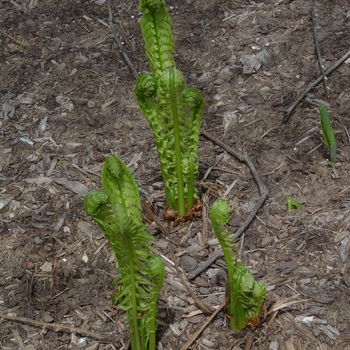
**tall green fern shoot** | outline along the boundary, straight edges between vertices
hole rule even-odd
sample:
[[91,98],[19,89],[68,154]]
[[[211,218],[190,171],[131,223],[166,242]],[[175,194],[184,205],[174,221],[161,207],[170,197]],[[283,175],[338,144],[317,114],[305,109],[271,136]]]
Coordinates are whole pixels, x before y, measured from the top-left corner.
[[319,108],[319,110],[321,118],[321,125],[322,131],[327,148],[328,147],[330,155],[330,162],[333,163],[337,162],[337,158],[336,155],[337,149],[335,137],[332,126],[331,122],[326,109],[322,104]]
[[130,171],[121,160],[112,155],[105,160],[102,170],[102,182],[104,189],[92,192],[85,196],[83,203],[85,210],[98,224],[104,233],[115,254],[118,265],[119,277],[117,282],[121,287],[116,293],[120,308],[126,311],[129,323],[131,344],[133,350],[155,350],[156,312],[157,302],[164,278],[164,266],[162,260],[157,256],[150,253],[150,245],[154,240],[152,236],[146,232],[146,228],[142,222],[140,212],[141,208],[138,188]]
[[200,125],[204,101],[199,91],[194,88],[185,89],[187,85],[181,72],[175,68],[175,62],[172,55],[174,51],[174,42],[171,27],[172,23],[164,0],[140,0],[140,9],[143,13],[140,23],[146,51],[150,64],[152,75],[141,74],[136,82],[135,93],[140,109],[149,122],[153,132],[160,162],[165,191],[167,206],[171,208],[177,209],[179,216],[184,216],[188,209],[192,208],[197,192],[195,185],[195,178],[198,173],[198,146],[200,130]]
[[222,248],[227,266],[229,286],[229,299],[228,312],[231,319],[230,323],[232,330],[240,330],[244,328],[249,324],[254,324],[254,320],[260,317],[266,293],[265,285],[260,282],[254,280],[253,276],[241,263],[237,261],[236,247],[235,242],[225,226],[229,220],[230,210],[230,205],[226,200],[218,199],[213,204],[210,211],[210,218],[215,235],[219,242]]

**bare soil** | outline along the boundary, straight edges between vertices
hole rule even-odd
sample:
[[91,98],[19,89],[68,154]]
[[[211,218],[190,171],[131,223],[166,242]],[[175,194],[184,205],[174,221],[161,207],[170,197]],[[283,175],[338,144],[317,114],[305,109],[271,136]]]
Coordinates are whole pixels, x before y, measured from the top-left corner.
[[[234,183],[227,195],[233,209],[230,230],[237,230],[250,213],[259,197],[259,191],[249,169],[211,141],[201,135],[199,156],[201,189],[206,210],[201,220],[174,228],[162,220],[165,207],[159,166],[151,130],[138,108],[133,92],[135,77],[124,56],[128,56],[137,73],[149,71],[138,22],[140,15],[137,1],[111,1],[110,6],[106,1],[0,0],[0,127],[0,349],[126,349],[128,342],[128,327],[123,314],[110,300],[116,265],[113,254],[102,233],[82,209],[82,199],[87,192],[101,187],[100,170],[105,157],[113,152],[131,168],[145,201],[166,228],[168,236],[164,235],[145,211],[145,221],[156,238],[155,246],[163,255],[183,268],[188,275],[212,254],[217,245],[208,221],[208,206]],[[169,0],[176,50],[177,67],[184,73],[189,85],[200,88],[207,103],[201,127],[239,151],[248,153],[270,191],[268,198],[239,242],[241,260],[268,288],[266,316],[254,331],[231,332],[224,310],[220,312],[195,341],[190,349],[262,349],[277,350],[350,349],[350,268],[348,255],[350,215],[349,141],[350,61],[344,63],[328,78],[329,94],[321,83],[306,96],[288,122],[282,123],[283,113],[319,74],[309,11],[313,1],[299,0],[234,1],[230,0]],[[167,262],[166,279],[159,302],[158,349],[179,350],[208,319],[182,285],[173,266]],[[325,69],[330,67],[350,49],[350,6],[347,0],[315,1],[318,36]],[[225,298],[225,263],[221,256],[197,278],[188,281],[196,296],[209,307],[219,306]],[[328,165],[328,153],[322,137],[318,109],[319,104],[326,104],[336,136],[338,161],[333,168]],[[288,196],[302,206],[288,213],[286,202]],[[97,340],[76,328],[101,335]],[[117,44],[110,23],[110,14],[121,49]],[[18,322],[8,317],[25,318]],[[253,63],[249,72],[248,61]]]

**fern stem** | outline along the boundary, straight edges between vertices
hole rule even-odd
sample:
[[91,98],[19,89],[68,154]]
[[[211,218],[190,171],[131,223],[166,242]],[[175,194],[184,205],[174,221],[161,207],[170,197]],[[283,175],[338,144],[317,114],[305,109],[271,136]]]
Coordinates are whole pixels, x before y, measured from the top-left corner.
[[187,200],[186,200],[188,207],[188,209],[192,209],[193,205],[194,195],[195,177],[194,170],[194,164],[192,159],[190,155],[189,160],[189,164],[190,170],[189,177],[189,181],[187,184]]
[[[130,270],[131,298],[131,306],[132,304],[131,310],[128,310],[129,317],[130,337],[132,348],[132,350],[143,350],[141,344],[138,313],[137,293],[136,270],[134,263],[134,258],[135,247],[130,239],[125,239],[126,247],[131,254],[131,257],[129,263]],[[125,232],[124,227],[120,226],[120,232],[124,235],[128,235],[128,232]]]
[[175,80],[174,68],[170,66],[169,71],[169,83],[170,89],[171,105],[173,121],[173,129],[175,148],[176,170],[177,177],[178,199],[178,215],[183,217],[186,213],[184,192],[184,184],[182,170],[182,164],[181,141],[180,136],[178,101],[178,96],[177,92],[175,88],[176,83]]

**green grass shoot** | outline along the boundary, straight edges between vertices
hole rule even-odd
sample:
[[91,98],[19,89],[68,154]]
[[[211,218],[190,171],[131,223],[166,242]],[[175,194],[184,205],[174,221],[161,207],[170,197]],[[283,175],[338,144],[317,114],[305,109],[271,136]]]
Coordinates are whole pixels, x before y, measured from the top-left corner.
[[299,210],[301,206],[300,203],[301,202],[295,201],[291,198],[293,197],[287,197],[287,204],[288,212],[291,212],[294,206],[297,210]]
[[105,190],[96,190],[86,195],[83,202],[84,209],[100,226],[114,252],[118,265],[119,276],[115,282],[122,287],[112,296],[112,300],[117,300],[121,309],[126,311],[130,330],[130,337],[132,350],[156,350],[155,334],[156,330],[156,312],[158,296],[162,287],[164,276],[164,265],[161,258],[150,253],[150,245],[155,239],[146,232],[146,228],[141,219],[141,209],[139,191],[131,173],[122,161],[113,155],[106,158],[102,170],[102,183]]
[[330,154],[330,162],[334,163],[337,162],[336,152],[337,150],[336,146],[336,142],[331,122],[326,109],[322,104],[319,108],[321,119],[321,126],[324,139],[325,142]]
[[232,235],[225,226],[229,220],[230,210],[230,205],[225,199],[217,199],[213,204],[210,210],[210,218],[215,235],[219,242],[222,248],[227,266],[229,287],[229,300],[228,311],[230,318],[230,325],[233,330],[241,330],[250,324],[252,327],[261,315],[262,309],[266,294],[266,288],[264,284],[255,280],[251,272],[246,269],[241,262],[237,261],[236,242],[232,239]]
[[137,80],[135,88],[135,94],[141,111],[147,119],[152,129],[154,136],[162,173],[167,206],[176,210],[179,216],[184,216],[193,205],[194,201],[198,194],[195,185],[195,178],[198,173],[198,147],[201,119],[204,101],[198,89],[192,88],[186,89],[186,84],[182,73],[176,69],[176,65],[172,55],[175,50],[171,27],[172,23],[164,0],[141,0],[139,7],[143,14],[140,21],[141,29],[152,74],[141,74]]

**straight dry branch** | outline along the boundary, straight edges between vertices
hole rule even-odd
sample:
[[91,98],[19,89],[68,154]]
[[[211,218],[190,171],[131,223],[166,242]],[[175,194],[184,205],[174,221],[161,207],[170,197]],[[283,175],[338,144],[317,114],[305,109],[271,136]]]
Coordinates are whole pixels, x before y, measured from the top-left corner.
[[47,323],[43,322],[22,317],[18,317],[3,315],[5,314],[0,314],[0,318],[2,318],[10,321],[22,323],[37,327],[50,329],[56,332],[68,331],[74,333],[80,334],[94,339],[106,341],[111,339],[111,335],[103,335],[99,334],[80,328],[76,327],[72,327],[57,323]]
[[[283,110],[281,111],[284,115],[283,122],[287,122],[299,104],[309,92],[323,80],[323,75],[321,75],[321,76],[311,83],[297,99],[287,110]],[[349,51],[341,57],[331,68],[326,71],[324,75],[327,77],[335,70],[344,62],[346,61],[349,56],[350,58],[350,51]]]
[[260,197],[254,207],[252,211],[241,227],[233,234],[233,239],[238,239],[243,233],[252,221],[266,199],[268,195],[269,191],[263,182],[260,175],[256,169],[253,163],[249,157],[247,153],[241,153],[235,150],[234,149],[204,130],[201,130],[201,134],[217,144],[218,145],[239,160],[247,164],[258,186],[260,193]]
[[329,89],[328,83],[328,79],[326,75],[325,74],[324,67],[322,63],[322,59],[320,50],[318,38],[316,28],[316,22],[314,10],[314,5],[312,5],[311,8],[311,16],[312,22],[313,32],[315,47],[316,52],[320,70],[322,75],[324,85],[325,89],[326,95],[328,95]]

